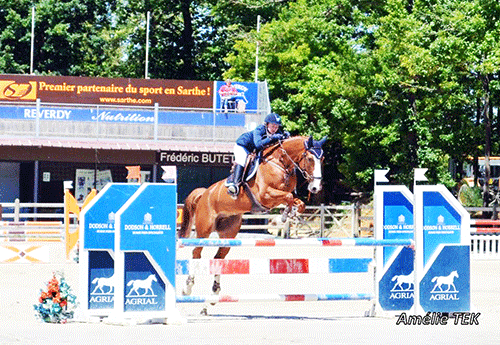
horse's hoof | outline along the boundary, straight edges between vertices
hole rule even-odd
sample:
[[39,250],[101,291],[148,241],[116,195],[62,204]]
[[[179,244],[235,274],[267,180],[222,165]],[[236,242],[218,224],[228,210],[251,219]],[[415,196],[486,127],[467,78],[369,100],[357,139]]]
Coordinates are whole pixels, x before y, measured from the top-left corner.
[[207,316],[208,314],[207,308],[203,308],[200,312],[200,315]]

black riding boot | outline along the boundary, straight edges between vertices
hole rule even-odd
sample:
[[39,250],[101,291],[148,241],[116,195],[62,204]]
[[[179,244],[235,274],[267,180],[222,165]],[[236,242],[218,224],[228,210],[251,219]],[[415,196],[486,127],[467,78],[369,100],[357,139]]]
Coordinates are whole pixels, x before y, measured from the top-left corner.
[[227,183],[228,193],[233,196],[237,196],[239,192],[239,188],[242,178],[243,170],[244,170],[243,166],[239,165],[236,165],[235,168],[232,178],[228,179]]

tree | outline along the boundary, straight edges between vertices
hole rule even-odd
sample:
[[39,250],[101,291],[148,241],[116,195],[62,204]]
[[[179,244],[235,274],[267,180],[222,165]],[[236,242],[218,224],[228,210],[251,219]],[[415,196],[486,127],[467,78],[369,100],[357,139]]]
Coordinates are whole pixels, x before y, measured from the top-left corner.
[[[363,114],[363,109],[370,91],[369,77],[373,72],[374,67],[369,54],[369,49],[373,43],[373,35],[370,26],[374,19],[367,13],[380,13],[380,5],[367,2],[332,0],[319,3],[311,1],[301,0],[289,4],[280,14],[279,18],[263,26],[259,35],[249,36],[250,39],[238,41],[235,47],[236,52],[227,58],[232,66],[228,73],[232,76],[248,78],[255,56],[252,49],[258,39],[260,43],[259,75],[269,83],[273,109],[284,115],[288,129],[295,133],[312,134],[318,137],[326,134],[330,138],[327,157],[339,157],[339,152],[343,152],[344,164],[355,165],[359,158],[370,156],[370,152],[366,152],[356,159],[347,152],[351,138],[359,144],[359,138],[349,137],[351,124],[362,128],[358,114]],[[333,172],[339,162],[329,160],[324,174]],[[355,175],[349,174],[352,184],[356,184],[361,178],[351,179]],[[337,174],[325,178],[338,178]]]
[[[105,1],[73,0],[63,1],[47,0],[36,3],[34,53],[34,69],[35,73],[70,75],[86,75],[90,76],[99,75],[106,71],[115,63],[113,41],[107,40],[112,21],[112,12],[116,5],[114,1]],[[0,1],[0,26],[2,30],[0,37],[0,47],[5,53],[0,59],[0,72],[5,73],[29,73],[30,66],[32,2],[24,0],[14,2]]]
[[[494,17],[498,17],[498,3],[490,1],[457,1],[451,0],[417,1],[391,0],[383,4],[360,1],[332,0],[320,3],[304,0],[292,3],[282,11],[278,19],[264,26],[258,38],[261,43],[260,73],[269,81],[273,103],[273,108],[285,114],[290,129],[303,132],[328,134],[343,153],[339,168],[351,186],[369,192],[372,188],[373,169],[390,167],[393,181],[411,185],[413,168],[428,167],[430,180],[452,186],[455,182],[448,169],[450,159],[460,162],[477,152],[482,143],[481,132],[476,125],[476,100],[479,94],[483,105],[485,101],[485,83],[480,84],[475,76],[488,66],[488,79],[496,82],[498,70],[495,58],[498,54]],[[238,41],[235,47],[236,52],[227,58],[232,66],[230,72],[237,76],[248,75],[252,57],[248,42]],[[481,113],[490,112],[492,107],[483,106]]]

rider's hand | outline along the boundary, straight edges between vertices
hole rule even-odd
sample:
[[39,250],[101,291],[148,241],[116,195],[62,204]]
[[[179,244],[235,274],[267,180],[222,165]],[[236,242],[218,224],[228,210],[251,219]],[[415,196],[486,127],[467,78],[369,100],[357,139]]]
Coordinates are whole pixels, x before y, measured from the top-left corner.
[[284,137],[284,139],[286,139],[290,137],[291,136],[289,132],[287,131],[285,131],[283,135]]
[[281,134],[273,134],[271,137],[272,140],[274,141],[283,140],[284,138],[285,137]]

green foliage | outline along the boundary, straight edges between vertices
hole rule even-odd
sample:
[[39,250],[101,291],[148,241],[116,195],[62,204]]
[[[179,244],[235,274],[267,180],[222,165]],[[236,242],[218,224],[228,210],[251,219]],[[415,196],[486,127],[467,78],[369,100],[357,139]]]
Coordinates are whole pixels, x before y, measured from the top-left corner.
[[458,196],[459,201],[461,202],[463,206],[468,207],[482,207],[483,205],[482,190],[480,187],[468,187],[467,185],[463,185],[460,189]]
[[[427,167],[429,180],[433,183],[442,183],[452,188],[456,183],[448,171],[448,160],[463,162],[467,157],[479,154],[485,140],[482,114],[498,105],[499,71],[499,33],[497,21],[500,11],[498,3],[490,1],[440,0],[434,2],[391,0],[383,3],[345,0],[312,1],[298,0],[282,10],[278,19],[265,25],[256,37],[260,43],[259,74],[268,81],[274,110],[284,114],[289,129],[300,133],[328,134],[343,153],[336,164],[351,187],[364,191],[371,191],[373,184],[373,169],[390,168],[392,181],[412,185],[413,168]],[[249,63],[254,57],[247,51],[250,44],[237,42],[234,53],[228,60],[235,75],[248,75]]]
[[[101,75],[107,71],[109,66],[113,64],[112,54],[114,50],[113,44],[106,39],[106,34],[112,27],[112,14],[117,4],[113,1],[69,0],[65,1],[45,0],[35,4],[34,62],[34,73],[69,75]],[[0,25],[2,29],[0,37],[0,49],[5,52],[0,58],[0,73],[30,73],[32,1],[22,0],[13,2],[1,0],[0,5]]]

